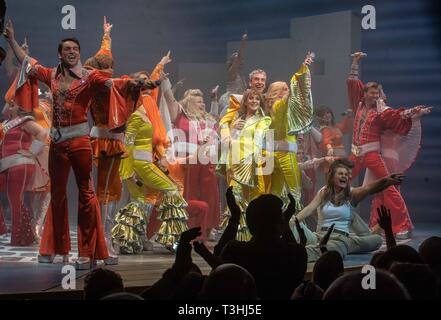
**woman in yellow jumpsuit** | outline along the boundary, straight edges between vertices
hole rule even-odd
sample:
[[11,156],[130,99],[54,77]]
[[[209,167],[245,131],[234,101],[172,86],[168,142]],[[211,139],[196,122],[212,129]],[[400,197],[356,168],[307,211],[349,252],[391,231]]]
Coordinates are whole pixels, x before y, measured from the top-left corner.
[[272,117],[272,121],[270,129],[274,129],[274,142],[272,146],[267,140],[267,153],[274,151],[274,170],[271,176],[271,183],[267,185],[267,192],[281,197],[284,191],[291,193],[296,200],[299,209],[301,209],[300,205],[301,191],[301,175],[298,168],[296,156],[297,148],[297,134],[304,133],[311,129],[313,117],[312,99],[310,92],[311,82],[308,66],[312,61],[311,57],[308,55],[297,73],[294,74],[291,80],[291,95],[289,95],[288,85],[284,82],[275,82],[270,85],[266,97],[266,112]]
[[[253,89],[245,91],[240,105],[233,95],[230,100],[230,105],[224,117],[220,120],[221,138],[224,144],[228,144],[228,151],[226,161],[226,175],[229,186],[233,186],[233,192],[235,195],[238,203],[242,210],[242,214],[239,225],[237,239],[241,241],[248,241],[251,236],[246,225],[244,212],[249,202],[261,194],[265,193],[265,187],[262,169],[263,165],[262,142],[265,134],[271,123],[271,118],[264,115],[264,99],[262,95]],[[225,218],[221,225],[225,225],[227,220]]]
[[[297,210],[302,210],[301,195],[301,175],[298,165],[296,156],[297,150],[297,134],[302,134],[312,129],[313,113],[310,72],[308,67],[312,62],[312,57],[308,54],[299,70],[293,76],[291,80],[291,95],[288,86],[285,82],[278,82],[272,83],[268,89],[266,97],[266,108],[267,114],[271,115],[272,121],[270,129],[274,130],[274,140],[272,145],[266,141],[267,156],[270,156],[269,152],[274,151],[274,170],[271,176],[270,182],[266,184],[267,192],[274,194],[287,200],[287,193],[290,193],[296,201]],[[308,242],[313,240],[308,233],[306,234]]]
[[[180,234],[187,229],[187,214],[184,208],[188,205],[179,192],[176,184],[164,173],[164,169],[159,168],[164,166],[165,152],[168,142],[163,125],[160,118],[158,110],[149,103],[150,97],[143,95],[142,100],[142,104],[130,117],[127,126],[125,137],[126,144],[129,154],[128,158],[122,160],[120,167],[120,172],[121,178],[128,181],[127,185],[132,199],[143,201],[145,200],[145,189],[139,187],[131,181],[134,180],[139,180],[143,185],[151,190],[157,190],[160,194],[155,204],[156,209],[159,213],[158,218],[162,222],[158,232],[158,237],[156,241],[162,244],[169,249],[175,249],[179,239]],[[112,235],[117,238],[116,229]]]

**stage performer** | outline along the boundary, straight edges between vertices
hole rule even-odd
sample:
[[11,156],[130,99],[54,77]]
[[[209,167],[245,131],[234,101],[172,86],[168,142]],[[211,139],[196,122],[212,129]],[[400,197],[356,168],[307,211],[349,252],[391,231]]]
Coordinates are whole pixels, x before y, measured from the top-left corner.
[[[272,120],[270,129],[274,129],[274,170],[271,176],[271,188],[269,193],[275,194],[280,197],[285,186],[290,194],[292,194],[298,206],[297,209],[301,209],[301,176],[296,159],[297,145],[296,135],[309,131],[311,128],[312,118],[307,118],[311,113],[312,108],[311,85],[311,78],[308,66],[313,62],[312,57],[308,54],[299,70],[293,76],[291,80],[291,96],[288,86],[285,82],[278,82],[272,83],[268,89],[266,97],[266,105],[267,113],[271,116]],[[292,122],[297,122],[297,126],[294,134],[287,135],[291,129],[287,126]],[[298,121],[291,121],[287,118],[291,116],[298,117]],[[273,150],[267,150],[268,153]],[[300,120],[302,117],[304,121]]]
[[65,261],[70,250],[69,221],[68,217],[66,185],[71,165],[74,171],[79,192],[78,225],[78,252],[79,257],[75,264],[78,269],[91,268],[94,259],[103,260],[108,258],[101,221],[99,206],[92,187],[92,153],[90,145],[89,129],[87,121],[87,111],[90,100],[96,92],[109,90],[112,84],[112,80],[98,71],[88,71],[81,66],[80,59],[80,45],[77,39],[72,38],[61,40],[58,49],[58,55],[61,61],[56,68],[47,68],[42,66],[25,54],[15,40],[12,23],[10,20],[6,27],[5,35],[16,56],[31,78],[39,80],[50,86],[53,96],[53,115],[51,133],[51,142],[49,154],[49,170],[51,181],[51,204],[47,214],[40,247],[39,262],[52,263],[56,254],[62,255]]
[[[244,94],[240,104],[237,106],[237,100],[233,98],[230,99],[230,105],[225,115],[220,121],[221,135],[222,143],[228,145],[228,152],[226,160],[226,177],[228,185],[233,187],[233,192],[240,207],[242,212],[237,235],[237,239],[241,241],[248,241],[251,235],[246,224],[245,214],[245,210],[249,202],[262,194],[266,192],[263,167],[265,160],[263,156],[263,142],[265,134],[271,124],[271,118],[264,114],[265,102],[263,96],[260,92],[253,89],[247,89]],[[225,216],[222,222],[222,226],[226,225],[228,216]]]
[[[144,91],[139,101],[139,106],[129,119],[125,136],[125,141],[129,156],[121,161],[120,170],[121,178],[128,181],[128,188],[130,193],[137,194],[136,185],[131,184],[130,178],[136,176],[145,187],[159,191],[161,195],[155,205],[159,213],[158,219],[162,221],[156,241],[162,244],[171,251],[175,250],[181,233],[187,229],[187,214],[185,209],[188,205],[179,192],[177,186],[165,173],[167,169],[166,150],[170,143],[157,106],[158,88]],[[159,78],[165,64],[171,61],[169,52],[155,68],[151,75],[152,79]],[[146,81],[150,78],[147,72],[142,71],[133,76]],[[131,196],[136,199],[140,197]]]
[[[353,122],[353,115],[352,110],[348,110],[340,122],[336,123],[334,114],[331,108],[322,105],[316,112],[316,117],[319,123],[322,137],[320,144],[320,156],[334,156],[343,158],[347,157],[343,139],[344,135],[352,132]],[[330,166],[325,163],[320,168],[321,172],[327,173]]]
[[[355,166],[352,172],[352,178],[356,177],[363,168],[367,168],[374,178],[378,179],[389,175],[389,171],[385,163],[383,155],[381,153],[381,145],[380,140],[383,133],[388,130],[400,135],[404,136],[408,134],[412,127],[413,122],[418,121],[421,116],[430,113],[431,109],[430,107],[419,106],[406,110],[402,108],[397,109],[383,108],[381,103],[382,93],[382,89],[381,85],[375,82],[369,82],[365,85],[358,77],[358,66],[359,60],[363,57],[363,53],[357,52],[354,56],[349,77],[347,81],[349,101],[352,109],[355,114],[352,144],[350,160],[354,162]],[[384,205],[391,210],[393,225],[393,232],[399,237],[403,236],[410,237],[410,232],[413,228],[406,205],[398,189],[394,186],[391,186],[383,192]],[[373,225],[375,220],[371,215],[371,227],[378,229],[378,224]]]
[[[6,95],[6,104],[3,111],[3,115],[8,119],[1,124],[0,131],[0,185],[5,187],[11,212],[12,222],[11,245],[16,246],[29,246],[33,244],[36,239],[32,223],[32,208],[28,207],[24,199],[24,195],[27,190],[32,190],[34,185],[35,172],[42,169],[37,159],[47,145],[47,132],[36,122],[32,112],[32,106],[21,107],[22,99],[16,99],[15,93],[17,85],[16,80],[13,85]],[[29,93],[28,88],[22,86],[17,88],[21,93],[25,92]],[[0,215],[0,227],[4,225],[4,217]]]
[[[173,151],[181,158],[186,157],[193,160],[187,164],[182,166],[185,171],[185,178],[184,197],[187,202],[191,200],[206,202],[208,205],[209,211],[206,225],[207,229],[201,230],[204,238],[209,237],[220,224],[220,203],[218,183],[215,171],[215,164],[217,152],[218,139],[216,131],[217,129],[217,122],[213,115],[206,111],[202,92],[198,89],[191,89],[186,91],[183,99],[179,102],[175,101],[170,85],[164,90],[164,94],[170,114],[170,119],[174,126],[180,133],[184,133],[185,137],[178,135],[178,141],[174,141]],[[206,147],[206,149],[212,152],[202,159],[196,153],[199,145],[208,144],[211,148]],[[163,81],[166,85],[167,80]]]
[[314,234],[308,229],[304,229],[305,233],[311,235],[307,238],[317,237],[314,244],[308,244],[306,248],[308,255],[308,262],[316,261],[320,257],[322,250],[318,244],[330,229],[328,228],[334,228],[326,245],[327,250],[337,251],[344,259],[347,254],[349,254],[373,251],[379,249],[382,243],[382,237],[372,232],[367,225],[355,211],[355,207],[367,196],[380,192],[391,186],[399,185],[404,177],[402,174],[394,174],[388,175],[367,185],[359,187],[350,187],[350,177],[353,164],[346,159],[337,159],[330,166],[327,176],[327,182],[325,186],[319,190],[312,202],[294,217],[299,221],[303,221],[307,217],[317,211],[318,217],[317,229]]
[[[97,92],[90,102],[90,108],[94,124],[90,132],[93,158],[97,169],[97,186],[96,191],[100,206],[106,244],[109,253],[108,264],[112,259],[115,264],[118,260],[118,253],[112,243],[112,229],[115,224],[115,217],[117,210],[117,203],[121,199],[122,189],[121,179],[119,175],[120,160],[128,155],[124,143],[124,117],[117,116],[118,122],[109,115],[113,112],[112,104],[115,94],[119,99],[117,104],[120,111],[124,111],[127,118],[135,109],[135,104],[139,97],[140,88],[135,86],[128,76],[122,76],[112,80],[112,89],[109,91]],[[100,49],[94,56],[85,61],[85,69],[98,70],[104,74],[113,75],[113,62],[110,33],[113,25],[108,23],[105,16],[103,27],[104,33]]]

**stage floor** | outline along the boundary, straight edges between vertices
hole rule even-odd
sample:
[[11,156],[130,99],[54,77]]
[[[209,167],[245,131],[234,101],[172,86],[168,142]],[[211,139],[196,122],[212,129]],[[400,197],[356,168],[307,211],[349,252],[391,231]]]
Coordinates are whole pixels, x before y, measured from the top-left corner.
[[[52,293],[64,291],[61,286],[62,278],[66,275],[61,272],[63,266],[61,258],[57,258],[54,264],[41,264],[37,263],[38,246],[24,247],[10,247],[8,236],[0,236],[0,295],[6,295],[28,293]],[[149,286],[159,279],[164,271],[171,266],[175,256],[159,245],[155,244],[154,251],[145,252],[139,255],[120,255],[119,265],[106,267],[118,272],[122,277],[126,288],[144,288]],[[417,249],[423,240],[434,235],[441,236],[441,225],[416,224],[412,240],[398,243],[406,243]],[[348,256],[344,262],[346,269],[358,268],[370,262],[373,253]],[[82,290],[84,278],[90,271],[76,271],[76,290]],[[209,272],[210,268],[197,254],[193,253],[193,261],[200,267],[205,275]],[[77,257],[76,235],[72,233],[72,244],[71,265]],[[312,271],[313,264],[308,264],[308,274]],[[386,245],[379,249],[384,250]]]

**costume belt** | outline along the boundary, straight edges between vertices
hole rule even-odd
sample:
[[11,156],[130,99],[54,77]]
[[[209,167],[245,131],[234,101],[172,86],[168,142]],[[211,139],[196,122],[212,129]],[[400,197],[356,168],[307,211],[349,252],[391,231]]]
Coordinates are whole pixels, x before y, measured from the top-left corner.
[[[347,232],[336,229],[335,229],[331,232],[346,236],[347,237],[349,236],[349,232],[348,234]],[[320,230],[323,232],[326,232],[330,229],[327,227],[322,227]]]
[[55,127],[51,128],[50,132],[50,136],[52,140],[55,144],[77,137],[83,136],[89,134],[89,126],[87,122],[86,122],[74,125],[65,127],[61,127],[57,128]]
[[124,142],[124,133],[112,133],[109,128],[96,127],[98,126],[93,126],[90,132],[90,136],[93,138],[99,138],[104,139],[117,140],[123,142]]
[[[274,146],[274,151],[281,151],[292,152],[296,153],[298,150],[298,146],[296,142],[291,142],[284,140],[275,140],[274,143],[273,148]],[[263,147],[266,150],[271,151],[273,150],[270,150],[272,147],[270,143],[265,143]]]
[[4,171],[12,167],[25,164],[35,164],[35,160],[32,158],[19,154],[12,154],[14,155],[7,156],[1,159],[0,160],[0,172]]
[[362,146],[357,146],[353,144],[352,145],[351,150],[354,155],[358,157],[362,156],[369,152],[375,151],[379,151],[380,149],[380,142],[376,141],[378,142],[373,142],[361,145]]
[[152,163],[153,161],[153,156],[151,152],[142,150],[134,150],[134,158],[135,160],[146,161]]

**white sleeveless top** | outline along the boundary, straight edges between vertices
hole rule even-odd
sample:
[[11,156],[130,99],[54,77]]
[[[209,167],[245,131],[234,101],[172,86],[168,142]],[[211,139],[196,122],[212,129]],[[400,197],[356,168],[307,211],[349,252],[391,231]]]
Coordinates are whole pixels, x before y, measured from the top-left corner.
[[349,201],[340,206],[336,206],[328,200],[323,206],[317,209],[318,213],[318,217],[317,230],[319,231],[323,227],[331,227],[332,224],[336,224],[335,225],[334,229],[343,231],[349,234],[353,216],[353,211],[355,208],[351,205]]

